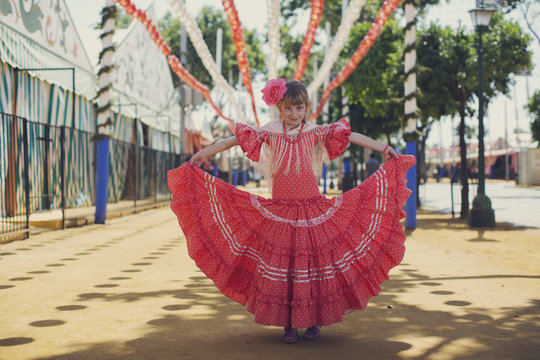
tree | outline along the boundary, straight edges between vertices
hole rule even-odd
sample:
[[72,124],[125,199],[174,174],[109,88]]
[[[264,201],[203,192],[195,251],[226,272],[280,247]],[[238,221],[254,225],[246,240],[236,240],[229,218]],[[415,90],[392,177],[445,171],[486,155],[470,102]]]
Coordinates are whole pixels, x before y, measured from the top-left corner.
[[[208,48],[215,58],[216,45],[217,41],[217,29],[221,28],[223,32],[222,47],[222,74],[228,80],[230,72],[232,75],[232,82],[230,85],[234,87],[238,82],[239,72],[232,35],[231,29],[227,19],[223,11],[215,9],[211,7],[203,7],[196,19]],[[244,28],[244,35],[248,60],[251,72],[253,77],[264,69],[266,60],[262,52],[261,47],[262,43],[256,31]],[[181,22],[169,11],[158,23],[158,27],[164,38],[171,48],[171,53],[182,59],[180,39],[181,29]],[[210,87],[214,85],[213,80],[199,58],[191,42],[188,37],[186,57],[186,66],[194,77],[202,83]],[[175,86],[180,86],[180,80],[173,74]]]
[[444,116],[457,114],[457,103],[446,100],[452,96],[450,91],[445,85],[446,79],[445,75],[444,63],[440,61],[441,45],[440,39],[444,37],[444,30],[434,24],[429,27],[418,32],[417,59],[418,68],[417,77],[417,97],[419,124],[418,128],[419,132],[417,159],[418,170],[420,177],[426,177],[425,152],[426,142],[433,124]]
[[[452,116],[456,111],[460,118],[459,129],[460,156],[461,160],[462,203],[461,217],[467,217],[469,209],[468,194],[468,176],[466,138],[466,117],[474,115],[474,97],[477,92],[478,76],[475,42],[475,36],[468,34],[461,28],[454,30],[447,28],[439,28],[434,24],[427,30],[433,34],[429,37],[433,49],[439,49],[430,55],[430,66],[437,71],[438,79],[434,77],[435,84],[443,88],[439,93],[448,100],[447,108],[442,110]],[[530,65],[531,59],[531,54],[528,48],[530,37],[522,32],[517,24],[504,21],[501,15],[496,14],[492,20],[489,31],[484,36],[485,41],[484,52],[484,95],[486,104],[499,93],[507,94],[511,83],[511,75]]]
[[[349,98],[351,125],[354,129],[362,132],[371,137],[377,138],[383,135],[390,141],[390,135],[398,131],[403,121],[403,65],[401,56],[403,52],[403,36],[402,31],[397,21],[393,19],[389,19],[377,40],[356,69],[343,84],[345,93]],[[344,55],[339,64],[344,65],[352,55],[360,42],[369,29],[371,23],[361,23],[354,26],[351,32],[349,41],[344,50]]]
[[[131,15],[127,14],[122,6],[117,6],[116,9],[115,26],[116,29],[127,29],[133,21],[133,17]],[[101,22],[94,24],[94,30],[98,30],[102,29],[102,24]]]
[[508,0],[504,2],[504,8],[505,12],[510,12],[514,10],[518,11],[521,15],[531,33],[536,39],[540,44],[540,37],[538,33],[539,27],[538,28],[540,13],[540,2],[537,0]]
[[540,90],[536,91],[530,99],[528,105],[527,103],[526,108],[532,117],[531,128],[532,135],[534,140],[538,142],[538,146],[540,146]]

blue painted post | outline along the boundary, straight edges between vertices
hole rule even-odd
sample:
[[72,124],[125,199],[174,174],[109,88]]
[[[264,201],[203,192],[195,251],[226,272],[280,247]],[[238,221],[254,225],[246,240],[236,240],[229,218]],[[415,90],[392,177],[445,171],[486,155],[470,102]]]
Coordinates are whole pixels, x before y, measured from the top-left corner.
[[218,167],[216,163],[214,163],[213,166],[213,175],[214,177],[218,177]]
[[[412,192],[408,198],[405,205],[406,218],[405,221],[406,228],[412,229],[416,229],[417,225],[416,213],[417,189],[417,177],[416,164],[407,171],[406,177],[407,181],[407,186]],[[416,159],[416,142],[407,142],[405,149],[405,154],[414,156]]]
[[233,186],[237,186],[238,184],[238,170],[234,170],[233,173]]
[[345,174],[349,174],[350,172],[350,161],[349,159],[345,159],[343,163],[344,165],[344,172]]
[[100,224],[105,224],[106,218],[106,211],[108,195],[108,181],[109,159],[109,138],[105,137],[104,139],[98,140],[97,145],[96,188],[96,200],[95,223]]
[[322,169],[323,187],[323,194],[327,194],[327,166],[325,165],[323,165]]
[[242,170],[242,185],[245,186],[246,186],[247,178],[247,172],[246,170]]

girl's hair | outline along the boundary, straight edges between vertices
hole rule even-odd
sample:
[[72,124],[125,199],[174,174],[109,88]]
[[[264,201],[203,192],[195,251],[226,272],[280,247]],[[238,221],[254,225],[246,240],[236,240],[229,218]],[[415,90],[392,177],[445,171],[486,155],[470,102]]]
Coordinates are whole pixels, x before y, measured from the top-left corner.
[[278,109],[285,105],[296,105],[305,104],[309,107],[311,104],[309,97],[308,92],[305,86],[300,82],[295,80],[291,80],[286,83],[287,90],[284,95],[282,100],[277,103]]

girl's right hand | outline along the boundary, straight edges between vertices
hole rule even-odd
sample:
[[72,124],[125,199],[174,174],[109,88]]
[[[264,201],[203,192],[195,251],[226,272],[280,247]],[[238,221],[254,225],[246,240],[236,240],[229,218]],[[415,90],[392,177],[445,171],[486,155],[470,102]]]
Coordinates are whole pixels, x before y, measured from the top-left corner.
[[204,162],[207,160],[208,156],[208,154],[207,156],[204,148],[203,150],[201,150],[192,156],[190,160],[189,159],[190,165],[198,167]]

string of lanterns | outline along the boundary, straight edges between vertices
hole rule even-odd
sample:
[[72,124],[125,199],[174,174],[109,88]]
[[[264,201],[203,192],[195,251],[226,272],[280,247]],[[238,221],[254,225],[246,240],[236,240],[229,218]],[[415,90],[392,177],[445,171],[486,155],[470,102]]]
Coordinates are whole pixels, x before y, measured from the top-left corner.
[[[321,19],[324,6],[325,0],[311,0],[311,13],[307,31],[302,45],[300,51],[297,61],[295,72],[293,78],[294,80],[301,81],[303,75],[307,64],[311,49],[314,43],[315,39],[315,34],[318,27]],[[277,76],[277,70],[276,73]]]
[[240,73],[242,78],[243,83],[250,97],[255,118],[256,126],[261,127],[258,119],[252,86],[252,80],[248,61],[244,36],[242,26],[233,0],[223,0],[222,3],[230,25],[232,30],[233,41],[236,51],[236,56]]
[[228,121],[231,129],[234,129],[234,124],[233,120],[223,115],[223,114],[220,108],[216,106],[211,97],[208,87],[202,84],[189,73],[181,63],[179,59],[175,55],[171,55],[171,50],[168,44],[167,44],[151,18],[147,15],[145,11],[136,7],[130,0],[112,0],[122,6],[127,14],[136,19],[145,26],[151,38],[159,49],[166,57],[169,65],[175,74],[183,80],[186,84],[202,94],[219,116]]
[[236,118],[245,123],[246,122],[240,110],[234,94],[234,90],[223,77],[214,60],[203,38],[202,33],[198,25],[192,17],[188,14],[187,10],[181,0],[168,0],[178,18],[184,26],[191,41],[200,59],[217,86],[224,90],[227,94],[235,112]]
[[[167,58],[168,63],[175,74],[181,78],[186,84],[202,94],[219,116],[228,121],[231,129],[234,129],[234,122],[231,118],[224,116],[220,108],[213,102],[208,87],[201,83],[184,67],[176,56],[171,54],[171,49],[162,36],[153,21],[143,10],[139,9],[128,0],[113,0],[121,5],[127,13],[143,24],[158,48]],[[386,21],[402,0],[385,0],[369,30],[348,62],[324,90],[321,100],[315,112],[310,117],[310,121],[319,116],[325,103],[329,99],[331,91],[337,88],[355,69],[377,39]],[[217,67],[204,40],[200,29],[194,19],[190,17],[181,0],[168,0],[177,16],[184,26],[196,51],[215,83],[227,93],[238,118],[245,122],[234,96],[234,90],[223,77]],[[310,95],[322,84],[336,60],[341,50],[346,43],[351,29],[357,19],[366,0],[352,0],[349,5],[332,43],[314,80],[307,88]],[[257,126],[259,125],[251,82],[251,77],[244,40],[243,31],[233,0],[222,0],[233,34],[233,40],[240,72],[244,85],[250,96]],[[315,33],[320,22],[325,0],[312,0],[310,20],[297,62],[297,66],[293,78],[298,81],[302,78],[315,38]],[[277,60],[279,52],[279,20],[280,7],[279,0],[267,0],[267,4],[269,27],[268,33],[270,49],[269,58],[269,78],[277,78]]]
[[311,115],[310,120],[312,120],[319,116],[322,110],[324,103],[329,99],[331,91],[338,87],[354,70],[372,46],[378,37],[386,21],[402,0],[385,0],[370,28],[368,32],[364,37],[349,61],[340,72],[323,91],[323,95],[315,113]]
[[367,0],[352,0],[347,8],[345,15],[336,33],[330,48],[326,53],[323,62],[311,84],[307,88],[308,92],[310,96],[323,84],[324,80],[328,75],[332,67],[336,61],[342,49],[347,42],[350,31],[357,19],[359,18],[361,10]]

